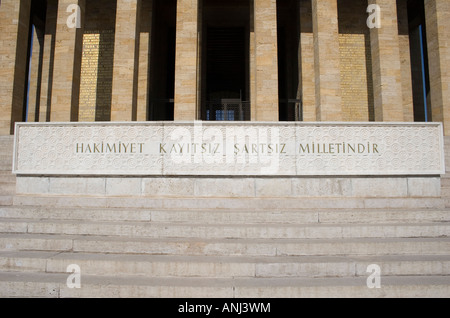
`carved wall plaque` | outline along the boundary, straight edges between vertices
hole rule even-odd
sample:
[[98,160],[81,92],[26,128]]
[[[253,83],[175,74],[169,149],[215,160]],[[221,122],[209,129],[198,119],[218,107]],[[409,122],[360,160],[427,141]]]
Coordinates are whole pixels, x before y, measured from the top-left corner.
[[400,175],[439,175],[445,173],[442,124],[436,123],[425,124],[353,123],[206,123],[202,122],[188,123],[72,123],[62,124],[54,123],[32,124],[18,123],[16,127],[15,144],[14,173],[22,175],[46,175],[185,176],[377,176]]

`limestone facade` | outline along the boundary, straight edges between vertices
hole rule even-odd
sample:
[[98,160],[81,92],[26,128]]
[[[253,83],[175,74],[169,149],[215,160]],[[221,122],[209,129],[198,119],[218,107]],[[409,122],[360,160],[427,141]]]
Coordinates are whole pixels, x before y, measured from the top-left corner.
[[23,117],[23,105],[25,85],[27,50],[26,51],[27,31],[29,29],[30,11],[30,5],[29,1],[2,1],[0,9],[0,32],[1,36],[0,41],[0,105],[1,109],[0,114],[0,128],[2,136],[14,132],[10,122],[21,121]]
[[[225,2],[217,0],[123,0],[88,2],[84,0],[2,0],[0,6],[0,135],[13,134],[15,122],[152,121],[187,121],[216,119],[264,121],[406,122],[427,121],[443,122],[446,136],[450,134],[450,48],[448,44],[449,33],[450,3],[444,0],[369,0],[365,1],[333,0],[235,0]],[[215,70],[225,56],[238,65],[227,70]],[[213,54],[228,41],[234,44],[229,54]],[[235,99],[240,95],[239,109],[226,107],[224,100]],[[210,96],[218,96],[222,108],[204,110],[214,102]],[[249,109],[249,115],[237,116],[243,107]],[[242,36],[242,41],[230,40],[230,34]],[[380,27],[370,28],[367,22],[380,22]],[[233,84],[225,75],[237,74]],[[220,40],[211,39],[211,34],[220,34]],[[211,83],[224,89],[212,91]],[[375,4],[380,10],[370,11]],[[70,27],[69,22],[76,22],[76,27]],[[237,89],[236,82],[244,83]]]
[[316,118],[320,121],[342,121],[342,107],[339,48],[338,11],[338,5],[337,0],[313,0],[312,2],[314,45],[314,50],[316,102]]
[[450,116],[449,102],[450,98],[450,44],[449,42],[450,30],[448,26],[450,19],[450,2],[442,0],[425,0],[425,11],[427,26],[427,35],[430,73],[431,97],[432,112],[434,120],[444,122],[444,128],[446,136],[450,134],[450,126],[447,118]]
[[373,28],[371,31],[371,41],[373,68],[374,88],[374,101],[375,119],[378,121],[403,121],[403,117],[401,77],[401,66],[400,57],[396,3],[389,0],[370,0],[369,4],[379,5],[382,13],[381,28]]
[[198,19],[198,7],[199,5],[198,0],[179,0],[177,4],[176,50],[175,71],[175,103],[176,105],[174,115],[175,120],[194,120],[197,112],[197,87],[198,83],[197,79],[198,57]]

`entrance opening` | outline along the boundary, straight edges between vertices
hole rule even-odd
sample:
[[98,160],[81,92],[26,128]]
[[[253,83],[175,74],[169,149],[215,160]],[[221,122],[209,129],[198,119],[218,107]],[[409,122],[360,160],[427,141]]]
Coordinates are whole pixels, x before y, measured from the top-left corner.
[[202,37],[201,108],[201,119],[208,121],[250,121],[249,58],[249,33],[250,11],[249,2],[240,0],[227,1],[213,0],[203,0]]
[[176,11],[177,5],[176,0],[158,0],[153,2],[154,7],[152,12],[158,14],[153,14],[150,71],[150,102],[148,116],[148,120],[153,121],[174,121],[174,116],[175,62],[176,32]]
[[425,14],[424,2],[417,0],[410,0],[408,3],[408,17],[410,45],[411,63],[413,94],[414,116],[414,121],[419,122],[427,122],[432,120],[432,115],[430,101],[430,84],[428,60]]
[[300,45],[300,1],[296,0],[288,0],[286,1],[277,1],[278,49],[279,104],[279,115],[280,121],[303,121],[302,101],[301,82],[300,84],[301,76]]
[[245,28],[214,28],[212,27],[207,29],[207,41],[208,45],[207,54],[207,79],[206,87],[207,93],[206,120],[238,120],[243,121],[245,118],[244,100],[246,83],[245,85]]

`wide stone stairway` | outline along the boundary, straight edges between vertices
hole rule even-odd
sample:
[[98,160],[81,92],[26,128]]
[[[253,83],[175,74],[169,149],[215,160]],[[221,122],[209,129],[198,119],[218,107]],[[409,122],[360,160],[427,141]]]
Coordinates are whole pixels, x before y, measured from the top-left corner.
[[[13,137],[1,137],[0,170],[0,297],[212,297],[216,298],[303,297],[450,297],[450,199],[450,178],[444,177],[442,183],[442,204],[432,209],[426,201],[410,200],[408,204],[382,204],[386,199],[373,200],[366,207],[354,204],[351,198],[289,200],[277,198],[265,201],[241,198],[228,199],[144,198],[122,197],[105,199],[100,197],[73,198],[69,196],[15,195],[15,176],[11,174]],[[72,276],[70,265],[77,265],[80,270],[81,288],[71,288]],[[374,264],[380,268],[380,288],[371,288],[376,274],[369,266]]]

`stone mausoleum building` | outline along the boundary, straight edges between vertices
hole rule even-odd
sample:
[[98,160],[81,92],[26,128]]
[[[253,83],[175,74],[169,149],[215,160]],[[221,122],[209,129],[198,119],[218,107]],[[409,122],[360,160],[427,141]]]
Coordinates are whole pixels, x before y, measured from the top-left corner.
[[[450,173],[450,93],[450,0],[0,0],[0,297],[212,297],[216,298],[379,297],[450,297]],[[195,306],[183,301],[179,307],[163,309],[168,312],[248,312],[250,304],[231,307]],[[265,302],[257,309],[266,312],[278,309]]]
[[[450,92],[448,26],[449,3],[443,0],[379,0],[367,1],[333,0],[226,0],[119,0],[115,1],[35,0],[30,1],[2,0],[0,18],[1,35],[0,132],[4,135],[12,134],[16,122],[166,121],[219,120],[244,121],[291,121],[398,122],[431,121],[444,123],[446,135],[450,132],[448,125]],[[379,5],[379,10],[367,8],[372,4]]]

